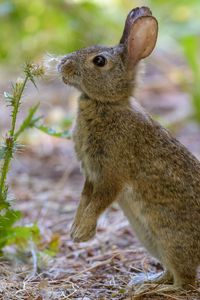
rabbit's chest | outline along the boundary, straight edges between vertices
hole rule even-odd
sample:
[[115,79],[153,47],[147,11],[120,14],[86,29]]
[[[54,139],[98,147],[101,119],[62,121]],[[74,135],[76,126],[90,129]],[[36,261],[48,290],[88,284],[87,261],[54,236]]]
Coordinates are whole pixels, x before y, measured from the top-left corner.
[[92,135],[88,130],[84,130],[84,128],[83,124],[78,124],[74,131],[73,136],[74,143],[75,145],[75,149],[78,159],[81,163],[81,166],[84,173],[90,180],[91,181],[95,182],[98,178],[100,167],[100,165],[97,152],[99,148],[97,143],[95,139]]

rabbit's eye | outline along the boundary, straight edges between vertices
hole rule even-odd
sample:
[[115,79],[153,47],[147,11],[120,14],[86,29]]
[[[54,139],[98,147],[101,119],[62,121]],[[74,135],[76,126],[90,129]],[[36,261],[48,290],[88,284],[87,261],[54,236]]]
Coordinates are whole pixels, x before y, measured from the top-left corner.
[[107,60],[104,56],[100,55],[96,56],[95,56],[93,60],[93,62],[96,66],[101,67],[105,66],[107,62]]

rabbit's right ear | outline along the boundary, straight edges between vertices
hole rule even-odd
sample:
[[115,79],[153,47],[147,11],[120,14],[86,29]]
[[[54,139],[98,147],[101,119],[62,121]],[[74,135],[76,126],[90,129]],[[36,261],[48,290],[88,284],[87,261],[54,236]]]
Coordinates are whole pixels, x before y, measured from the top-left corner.
[[149,8],[145,7],[136,8],[131,11],[128,15],[126,21],[122,37],[120,40],[120,44],[124,44],[126,46],[127,50],[128,59],[131,65],[136,63],[140,60],[148,56],[153,50],[155,46],[157,38],[158,30],[158,25],[157,20],[153,17],[151,12]]

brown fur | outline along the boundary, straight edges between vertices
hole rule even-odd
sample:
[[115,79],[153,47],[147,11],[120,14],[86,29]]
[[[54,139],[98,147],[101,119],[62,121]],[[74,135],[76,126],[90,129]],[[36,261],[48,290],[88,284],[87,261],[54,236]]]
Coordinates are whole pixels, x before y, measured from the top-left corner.
[[[68,55],[62,59],[59,68],[65,83],[75,86],[82,92],[79,102],[78,113],[73,137],[78,158],[81,162],[85,178],[85,183],[80,202],[71,231],[72,238],[77,242],[86,241],[94,236],[98,218],[113,201],[118,201],[120,205],[142,243],[151,253],[161,261],[166,271],[156,282],[173,283],[172,289],[181,288],[187,288],[195,283],[196,269],[200,262],[200,163],[192,154],[165,129],[155,121],[136,103],[132,106],[129,99],[133,93],[138,64],[139,60],[150,54],[154,47],[157,35],[157,23],[148,8],[137,8],[129,13],[124,32],[120,44],[114,47],[95,46],[80,50]],[[97,55],[104,55],[108,62],[104,67],[96,67],[91,60]]]

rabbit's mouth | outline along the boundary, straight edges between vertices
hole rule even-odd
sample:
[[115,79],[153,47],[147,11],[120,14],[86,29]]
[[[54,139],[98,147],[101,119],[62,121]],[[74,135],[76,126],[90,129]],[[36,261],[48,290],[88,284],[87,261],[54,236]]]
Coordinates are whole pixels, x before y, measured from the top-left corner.
[[62,74],[62,79],[65,84],[70,85],[76,86],[79,80],[78,81],[78,76],[74,74],[71,76],[66,76]]
[[78,83],[80,80],[80,73],[76,71],[76,69],[73,61],[67,61],[63,59],[64,60],[59,64],[57,68],[58,68],[58,72],[61,74],[63,82],[68,85],[72,85],[73,86],[78,87]]
[[62,76],[62,79],[65,84],[69,86],[72,86],[78,89],[79,90],[81,90],[80,85],[78,82],[79,82],[78,77],[76,76],[71,77],[70,75],[70,77],[66,76]]
[[62,79],[64,83],[68,85],[72,85],[72,80],[69,80],[69,78],[64,76],[62,76]]
[[76,72],[76,65],[75,61],[74,61],[70,59],[63,58],[58,66],[58,72],[62,74],[64,76],[73,76]]

